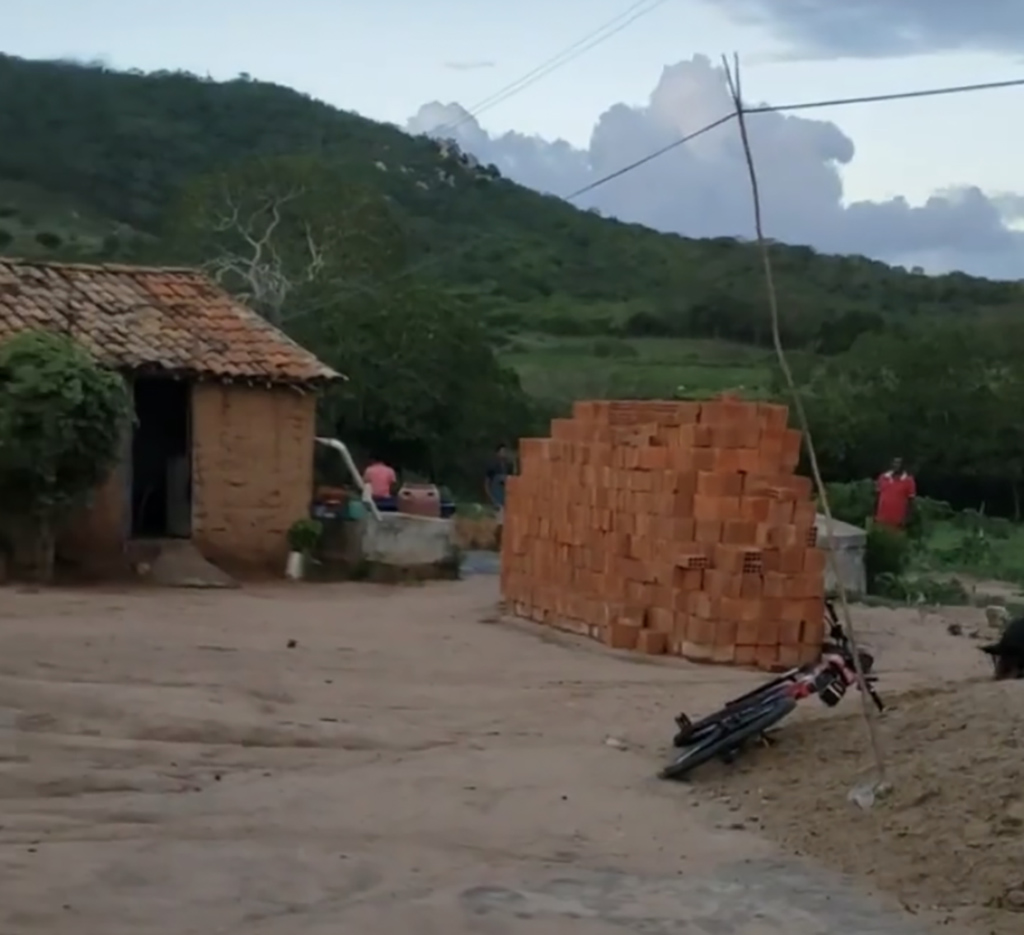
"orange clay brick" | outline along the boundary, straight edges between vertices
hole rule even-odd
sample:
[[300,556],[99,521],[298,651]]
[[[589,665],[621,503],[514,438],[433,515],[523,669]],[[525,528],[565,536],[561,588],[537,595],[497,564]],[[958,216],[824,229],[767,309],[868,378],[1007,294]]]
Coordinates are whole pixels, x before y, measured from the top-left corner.
[[778,647],[777,665],[782,669],[787,669],[794,668],[800,665],[802,656],[800,645],[782,645]]
[[646,625],[646,630],[641,632],[654,631],[663,634],[671,634],[674,621],[674,611],[669,607],[651,607],[647,612]]
[[[672,587],[684,591],[700,591],[704,586],[706,572],[700,568],[693,568],[676,565],[673,570],[672,581]],[[705,565],[709,563],[704,555],[700,556]]]
[[750,645],[737,645],[735,649],[733,661],[736,666],[752,667],[756,664],[757,652],[756,646]]
[[737,472],[733,473],[717,472],[698,472],[695,476],[695,491],[697,495],[704,497],[718,498],[723,497],[739,497],[743,490],[744,480],[743,475]]
[[775,644],[770,645],[759,645],[756,650],[755,661],[755,665],[759,668],[768,671],[773,671],[779,667],[779,647]]
[[739,576],[748,571],[760,571],[760,564],[755,568],[750,568],[751,557],[757,555],[756,550],[740,546],[722,543],[714,548],[713,565],[715,570],[735,576]]
[[754,598],[761,599],[763,592],[763,579],[761,573],[745,573],[741,575],[740,596],[747,599]]
[[704,545],[712,546],[720,542],[723,534],[723,523],[719,520],[695,520],[694,538],[694,542]]
[[787,575],[796,575],[804,573],[806,549],[799,545],[790,547],[780,548],[777,553],[779,557],[779,562],[777,571]]
[[682,569],[698,571],[709,568],[711,564],[709,557],[702,549],[696,548],[677,553],[675,560],[675,567]]
[[751,521],[739,519],[741,520],[728,520],[723,523],[722,543],[730,545],[749,545],[756,541],[758,523]]
[[785,405],[768,403],[758,403],[757,408],[757,416],[758,422],[762,429],[785,429],[788,424],[788,409]]
[[649,655],[661,655],[667,653],[669,637],[667,633],[646,629],[638,631],[638,637],[635,648],[640,652]]
[[704,590],[710,595],[717,597],[727,597],[740,598],[742,580],[741,576],[727,571],[714,569],[704,572]]
[[802,436],[799,430],[793,429],[787,429],[784,435],[783,440],[782,462],[784,467],[791,469],[795,469],[799,461],[801,452]]
[[801,644],[801,638],[802,628],[800,620],[783,619],[779,625],[779,646],[796,647]]
[[755,646],[759,644],[761,631],[759,618],[752,620],[741,620],[737,622],[737,645],[748,646]]
[[808,574],[823,575],[827,567],[827,556],[824,550],[816,548],[808,548],[804,553],[804,564],[803,571]]
[[821,654],[821,642],[811,644],[804,644],[799,647],[798,664],[802,666],[816,662],[819,658]]
[[602,632],[603,643],[611,649],[628,650],[635,650],[637,646],[641,629],[627,624],[619,623],[612,623],[605,627]]

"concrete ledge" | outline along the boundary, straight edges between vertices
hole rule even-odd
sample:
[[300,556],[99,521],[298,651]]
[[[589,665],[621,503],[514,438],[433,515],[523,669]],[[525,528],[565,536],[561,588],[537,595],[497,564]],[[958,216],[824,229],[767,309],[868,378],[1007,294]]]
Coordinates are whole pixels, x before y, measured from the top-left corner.
[[379,520],[369,516],[361,521],[360,548],[362,559],[371,564],[381,564],[409,568],[420,566],[433,566],[455,561],[458,552],[454,538],[454,527],[451,519],[438,519],[398,513],[384,513]]

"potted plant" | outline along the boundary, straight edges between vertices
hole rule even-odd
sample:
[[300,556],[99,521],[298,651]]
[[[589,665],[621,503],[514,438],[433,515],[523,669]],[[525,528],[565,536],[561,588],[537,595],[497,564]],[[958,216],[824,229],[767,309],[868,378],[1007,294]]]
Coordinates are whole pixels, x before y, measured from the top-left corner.
[[321,523],[311,518],[303,518],[294,522],[288,531],[287,537],[290,551],[286,567],[286,577],[292,580],[302,580],[305,576],[308,563],[312,560],[312,555],[319,544],[323,533],[323,527]]

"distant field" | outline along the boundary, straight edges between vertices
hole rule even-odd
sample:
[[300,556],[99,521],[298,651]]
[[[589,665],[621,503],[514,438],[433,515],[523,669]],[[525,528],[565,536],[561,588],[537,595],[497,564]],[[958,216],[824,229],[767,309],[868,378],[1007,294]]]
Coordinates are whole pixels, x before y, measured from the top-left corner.
[[710,340],[651,338],[561,338],[542,335],[518,335],[502,353],[503,360],[518,370],[525,389],[532,395],[555,400],[620,396],[641,398],[704,395],[733,390],[744,396],[757,398],[768,394],[773,370],[773,358],[770,351]]

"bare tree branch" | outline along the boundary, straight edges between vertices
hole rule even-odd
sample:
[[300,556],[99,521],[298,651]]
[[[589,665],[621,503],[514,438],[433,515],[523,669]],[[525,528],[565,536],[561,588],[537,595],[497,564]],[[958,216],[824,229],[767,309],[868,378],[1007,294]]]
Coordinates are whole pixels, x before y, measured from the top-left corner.
[[238,296],[251,303],[274,324],[281,324],[287,299],[299,283],[311,283],[324,271],[326,246],[318,242],[308,221],[303,226],[304,239],[309,259],[298,269],[288,269],[275,239],[284,220],[283,209],[307,193],[304,187],[295,187],[283,192],[265,191],[255,198],[250,210],[244,212],[241,200],[226,184],[222,184],[219,193],[221,203],[213,208],[213,217],[209,228],[213,233],[226,235],[238,245],[230,249],[225,244],[219,252],[204,264],[204,268],[220,285],[231,285]]

